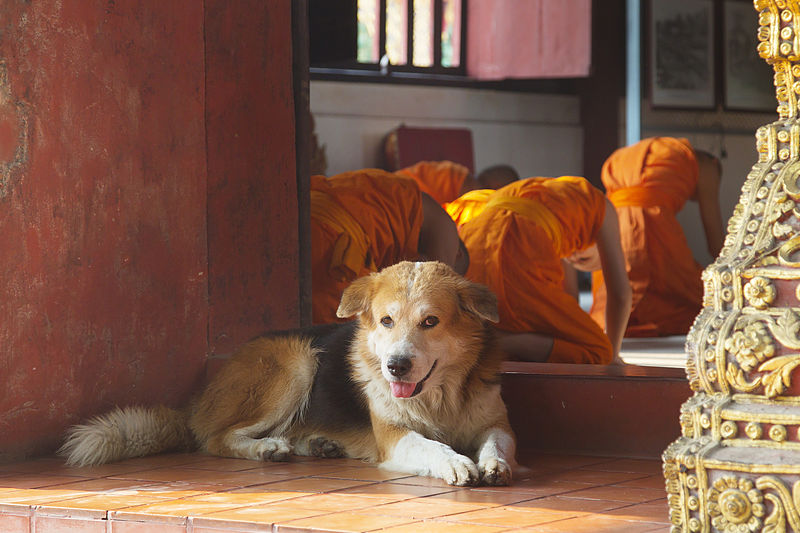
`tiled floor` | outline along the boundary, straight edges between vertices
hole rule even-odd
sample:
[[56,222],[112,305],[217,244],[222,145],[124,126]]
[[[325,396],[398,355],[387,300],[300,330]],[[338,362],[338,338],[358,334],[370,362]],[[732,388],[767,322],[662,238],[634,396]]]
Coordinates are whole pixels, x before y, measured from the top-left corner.
[[433,479],[387,472],[354,460],[297,458],[289,463],[264,463],[211,457],[199,454],[176,454],[135,459],[95,468],[67,468],[58,458],[47,458],[21,463],[0,465],[0,532],[37,532],[82,531],[104,533],[206,533],[268,531],[284,533],[381,531],[388,533],[425,532],[471,533],[476,532],[669,532],[668,515],[660,461],[527,453],[519,459],[527,468],[516,473],[512,487],[455,488]]

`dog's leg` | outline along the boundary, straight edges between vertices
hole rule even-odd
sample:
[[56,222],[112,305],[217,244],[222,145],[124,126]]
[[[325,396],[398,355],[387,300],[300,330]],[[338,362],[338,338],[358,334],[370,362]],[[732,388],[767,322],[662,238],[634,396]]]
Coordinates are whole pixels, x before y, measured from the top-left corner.
[[478,447],[477,462],[481,483],[488,485],[509,485],[512,477],[512,469],[511,465],[514,461],[515,453],[515,441],[513,435],[508,431],[499,427],[492,427],[485,432]]
[[[390,470],[418,475],[437,477],[452,485],[462,486],[476,484],[479,479],[479,470],[471,459],[463,455],[459,454],[446,444],[426,438],[414,431],[406,431],[404,435],[400,436],[393,444],[388,446],[385,440],[378,445],[385,451],[386,460],[379,466]],[[397,429],[398,435],[403,430]]]
[[264,429],[263,424],[259,423],[254,425],[234,427],[216,434],[209,439],[205,447],[208,452],[212,454],[227,457],[241,458],[253,460],[276,461],[284,461],[288,460],[292,452],[288,439],[280,436],[270,436],[255,438],[259,435],[263,435]]

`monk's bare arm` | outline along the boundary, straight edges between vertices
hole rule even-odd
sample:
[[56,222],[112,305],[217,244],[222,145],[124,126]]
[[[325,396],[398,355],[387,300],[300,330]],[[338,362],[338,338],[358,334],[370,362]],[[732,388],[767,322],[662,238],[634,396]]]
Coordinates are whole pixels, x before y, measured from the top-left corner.
[[632,293],[625,266],[624,256],[620,242],[619,225],[615,209],[612,203],[606,199],[606,209],[604,219],[597,240],[598,249],[607,291],[606,322],[606,332],[614,350],[615,359],[619,358],[622,341],[631,309]]
[[498,343],[501,349],[508,355],[509,359],[521,361],[538,362],[545,362],[549,357],[553,348],[554,340],[552,336],[534,333],[517,333],[502,331],[498,331]]
[[564,273],[564,284],[563,282],[564,289],[568,294],[575,298],[576,302],[580,300],[578,277],[577,269],[568,261],[562,259],[561,263]]
[[719,202],[720,174],[713,169],[704,169],[702,167],[699,175],[696,194],[701,218],[705,234],[708,251],[712,258],[716,258],[722,247],[724,239],[724,230]]

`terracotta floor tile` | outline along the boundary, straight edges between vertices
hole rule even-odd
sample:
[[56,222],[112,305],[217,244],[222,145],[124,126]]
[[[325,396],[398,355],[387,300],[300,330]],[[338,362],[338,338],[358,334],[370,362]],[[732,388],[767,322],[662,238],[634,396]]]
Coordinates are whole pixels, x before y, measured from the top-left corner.
[[354,465],[347,460],[332,459],[324,461],[294,462],[275,462],[263,463],[258,467],[271,474],[282,475],[288,477],[296,477],[319,476]]
[[607,486],[605,487],[594,487],[587,489],[570,492],[568,497],[620,501],[634,503],[640,503],[665,498],[666,494],[665,490],[650,489],[642,488],[618,487]]
[[170,453],[127,459],[116,464],[122,464],[130,466],[140,466],[145,468],[174,467],[182,466],[205,461],[215,456],[199,453]]
[[560,481],[559,478],[549,476],[545,478],[538,478],[516,482],[509,487],[478,487],[473,490],[477,491],[494,492],[507,492],[524,493],[528,494],[528,499],[538,497],[553,496],[593,487],[594,485],[583,483],[564,481]]
[[669,524],[669,508],[666,499],[651,502],[638,504],[606,511],[602,513],[607,516],[619,519],[654,522]]
[[415,521],[411,519],[398,517],[363,514],[355,512],[341,512],[288,521],[278,521],[277,533],[296,533],[309,531],[342,532],[362,532],[376,530],[409,523]]
[[32,517],[51,517],[68,518],[92,520],[102,520],[107,519],[108,511],[103,509],[75,507],[68,507],[53,505],[36,506],[32,510]]
[[84,492],[68,490],[32,489],[24,489],[20,490],[16,490],[3,493],[0,493],[0,503],[5,503],[9,504],[13,503],[31,505],[41,505],[53,502],[77,498],[82,496],[91,495],[89,491]]
[[126,508],[145,504],[153,501],[153,497],[149,495],[135,494],[130,494],[102,493],[100,494],[84,495],[74,498],[50,502],[47,507],[74,509],[102,510],[107,511]]
[[662,463],[660,460],[630,459],[619,459],[604,463],[600,463],[586,466],[585,469],[590,470],[624,472],[641,473],[653,475],[662,475]]
[[236,491],[223,491],[208,493],[187,498],[192,501],[219,503],[226,503],[244,506],[249,505],[261,505],[274,502],[297,498],[299,494],[290,492],[286,493],[278,491],[273,492],[267,491],[258,491],[245,489],[241,489]]
[[0,478],[0,489],[6,488],[11,489],[26,489],[44,487],[72,482],[85,480],[85,477],[54,475],[23,473],[17,473]]
[[110,529],[110,533],[186,533],[187,527],[186,523],[175,524],[167,522],[163,522],[156,521],[148,522],[121,520],[109,520]]
[[574,518],[552,522],[532,527],[514,530],[514,533],[644,533],[652,531],[654,524],[643,522],[630,522],[606,518],[595,515],[589,515],[589,516]]
[[427,498],[413,498],[415,499],[405,500],[367,508],[359,511],[360,513],[387,516],[407,517],[413,519],[429,519],[457,515],[466,511],[460,509],[426,499]]
[[208,457],[204,459],[184,465],[184,468],[209,470],[214,471],[240,471],[261,468],[264,464],[263,462],[245,459],[228,458],[218,457]]
[[564,482],[584,483],[592,485],[599,485],[618,484],[636,479],[646,478],[646,474],[625,472],[576,469],[574,470],[562,471],[547,476],[550,480]]
[[506,506],[501,506],[492,508],[458,514],[438,519],[441,521],[454,522],[510,528],[515,527],[526,527],[551,522],[565,518],[565,514],[561,512],[551,512],[541,511],[537,509]]
[[192,482],[217,485],[229,488],[242,487],[279,481],[283,481],[285,477],[269,473],[265,470],[259,469],[240,471],[211,471],[202,469],[180,468],[161,468],[157,469],[145,470],[113,476],[118,479],[131,479],[145,481]]
[[41,458],[13,463],[0,463],[0,472],[15,472],[36,473],[44,471],[48,471],[64,465],[64,460],[56,457],[43,457]]
[[199,501],[195,499],[180,499],[176,500],[161,501],[153,503],[145,503],[133,506],[128,506],[114,515],[121,519],[130,519],[135,515],[176,516],[182,517],[203,515],[232,509],[243,506],[239,503],[221,502],[213,502]]
[[598,513],[631,505],[625,502],[602,500],[573,498],[562,496],[553,496],[520,502],[510,505],[512,507],[520,507],[536,509],[546,512],[565,512],[572,516],[578,516],[589,514]]
[[337,491],[337,493],[380,498],[399,500],[407,499],[417,497],[422,497],[451,492],[457,489],[451,487],[447,488],[407,485],[391,482],[386,482],[382,483],[375,483],[358,486]]
[[393,481],[400,482],[405,479],[411,477],[407,474],[389,471],[377,468],[351,467],[348,467],[321,474],[314,476],[317,477],[333,478],[366,481]]
[[483,491],[472,489],[460,489],[444,493],[429,496],[424,499],[444,504],[460,503],[475,507],[484,508],[510,504],[519,502],[533,498],[528,492],[501,491]]
[[665,489],[665,478],[660,474],[658,475],[650,475],[645,477],[617,483],[614,483],[615,486],[629,487],[640,488]]
[[56,490],[70,490],[84,492],[106,492],[124,490],[134,491],[153,484],[139,481],[139,480],[122,479],[106,478],[98,478],[94,479],[87,479],[47,487]]
[[345,489],[357,489],[361,487],[370,485],[375,483],[369,482],[345,479],[339,479],[316,477],[309,477],[307,478],[297,478],[275,482],[259,486],[262,490],[287,491],[300,491],[308,493],[319,493],[335,491]]
[[392,480],[393,483],[407,485],[414,485],[428,487],[434,487],[446,489],[452,489],[457,487],[448,484],[443,480],[437,478],[424,476],[408,476]]
[[0,531],[6,532],[25,533],[30,533],[30,516],[14,514],[8,514],[0,512]]
[[384,499],[373,497],[358,496],[350,494],[330,493],[322,493],[286,499],[270,504],[283,508],[289,508],[313,510],[320,510],[329,512],[354,511],[378,506],[398,501],[392,498]]
[[325,511],[317,510],[286,508],[271,506],[248,506],[209,513],[202,516],[194,516],[191,521],[194,527],[202,527],[228,528],[239,527],[243,524],[255,523],[268,526],[275,524],[327,514]]
[[560,470],[577,468],[609,462],[609,458],[579,455],[569,455],[555,454],[543,452],[529,452],[519,458],[519,462],[530,468],[542,467],[553,470]]
[[497,533],[509,531],[508,528],[459,523],[452,523],[428,520],[421,521],[392,527],[381,530],[380,533]]
[[93,519],[68,517],[33,516],[32,521],[32,531],[59,532],[102,533],[107,533],[107,521],[103,519]]

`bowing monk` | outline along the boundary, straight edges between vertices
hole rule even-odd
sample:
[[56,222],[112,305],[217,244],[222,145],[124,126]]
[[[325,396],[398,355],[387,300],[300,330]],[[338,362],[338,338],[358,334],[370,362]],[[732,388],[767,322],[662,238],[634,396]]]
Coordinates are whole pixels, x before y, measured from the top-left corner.
[[[687,333],[702,306],[702,268],[694,258],[683,231],[675,216],[689,198],[698,202],[708,250],[713,258],[718,254],[722,246],[724,235],[718,195],[721,173],[719,161],[711,154],[693,149],[688,140],[668,137],[657,137],[643,140],[633,145],[616,150],[604,164],[601,179],[607,190],[607,196],[616,208],[627,272],[633,292],[632,309],[625,336],[630,337],[666,336]],[[604,324],[607,299],[602,272],[594,272],[592,281],[593,303],[590,313],[600,325]]]
[[[468,192],[469,214],[462,214],[459,232],[469,252],[470,262],[466,277],[489,286],[499,298],[500,345],[515,359],[561,363],[608,363],[621,362],[618,356],[630,306],[630,288],[626,277],[615,211],[600,190],[581,177],[566,176],[558,178],[529,178],[517,181],[496,191],[486,190]],[[581,270],[603,268],[609,288],[606,333],[599,327],[566,290],[562,260],[569,261]],[[590,248],[596,250],[590,261],[580,255]],[[455,209],[464,196],[448,206]]]
[[410,166],[396,171],[397,174],[413,178],[418,184],[421,190],[429,195],[441,205],[444,206],[469,191],[477,189],[498,189],[518,179],[519,175],[512,166],[504,164],[493,165],[480,172],[475,178],[467,167],[450,161],[422,161]]
[[468,257],[453,222],[441,206],[427,194],[422,193],[414,180],[377,169],[365,169],[339,174],[329,178],[319,175],[311,176],[312,318],[314,323],[338,322],[336,313],[343,289],[355,279],[403,260],[437,260],[449,265],[462,274],[467,271]]

